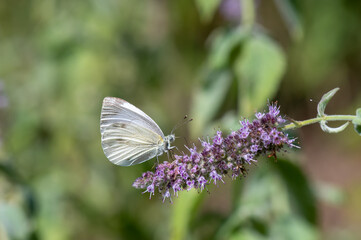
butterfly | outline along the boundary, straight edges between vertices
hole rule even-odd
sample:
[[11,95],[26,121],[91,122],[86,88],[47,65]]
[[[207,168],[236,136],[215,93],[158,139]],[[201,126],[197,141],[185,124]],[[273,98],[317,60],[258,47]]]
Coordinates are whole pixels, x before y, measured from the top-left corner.
[[173,148],[171,144],[175,139],[175,135],[172,134],[165,136],[157,124],[145,113],[133,105],[122,99],[113,97],[106,97],[103,101],[100,122],[101,142],[104,153],[109,160],[116,165],[125,166],[129,166],[142,163],[155,157],[159,156]]

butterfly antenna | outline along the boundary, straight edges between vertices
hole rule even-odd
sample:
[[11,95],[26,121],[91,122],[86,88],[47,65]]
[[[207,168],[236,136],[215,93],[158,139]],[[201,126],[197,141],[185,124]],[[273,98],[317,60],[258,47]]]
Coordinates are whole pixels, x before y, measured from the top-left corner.
[[175,130],[184,125],[188,123],[193,120],[192,118],[190,119],[189,120],[188,115],[185,115],[182,121],[177,123],[173,129],[172,128],[171,134],[173,134]]

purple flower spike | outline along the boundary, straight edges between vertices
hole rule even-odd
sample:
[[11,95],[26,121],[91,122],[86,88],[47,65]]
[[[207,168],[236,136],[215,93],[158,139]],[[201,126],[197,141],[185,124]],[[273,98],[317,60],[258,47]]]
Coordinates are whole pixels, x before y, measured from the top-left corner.
[[296,147],[293,143],[295,139],[290,139],[287,134],[278,129],[280,124],[284,124],[286,120],[280,116],[280,108],[275,104],[269,104],[267,112],[255,114],[256,119],[251,122],[247,120],[240,121],[241,125],[239,130],[231,132],[227,137],[223,137],[221,131],[217,131],[211,142],[200,140],[202,147],[202,151],[198,152],[196,147],[188,148],[190,154],[174,155],[174,162],[165,162],[158,164],[153,172],[147,172],[133,182],[133,187],[146,190],[144,191],[150,193],[150,197],[157,192],[161,194],[163,198],[163,203],[168,197],[171,201],[171,191],[177,197],[179,191],[187,190],[188,191],[193,188],[202,191],[211,183],[224,182],[223,180],[226,175],[230,175],[234,179],[245,175],[247,165],[257,162],[257,158],[262,155],[277,157],[276,154],[286,146],[291,147]]

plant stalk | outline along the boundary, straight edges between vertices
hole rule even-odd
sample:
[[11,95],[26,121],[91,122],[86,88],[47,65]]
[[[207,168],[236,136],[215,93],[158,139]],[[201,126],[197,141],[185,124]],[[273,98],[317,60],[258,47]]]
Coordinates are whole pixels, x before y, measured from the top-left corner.
[[299,128],[304,126],[316,123],[323,121],[351,121],[357,118],[353,115],[329,115],[331,116],[325,115],[325,116],[319,117],[301,121],[293,121],[292,123],[288,124],[281,128],[282,130],[286,130]]

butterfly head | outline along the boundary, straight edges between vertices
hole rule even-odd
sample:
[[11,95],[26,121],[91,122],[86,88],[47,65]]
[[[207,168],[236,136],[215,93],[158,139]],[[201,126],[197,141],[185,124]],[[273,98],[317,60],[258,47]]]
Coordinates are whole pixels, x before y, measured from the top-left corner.
[[164,139],[164,147],[166,151],[171,149],[173,148],[175,148],[171,146],[171,143],[174,142],[175,138],[175,135],[173,134],[171,134],[167,136]]

